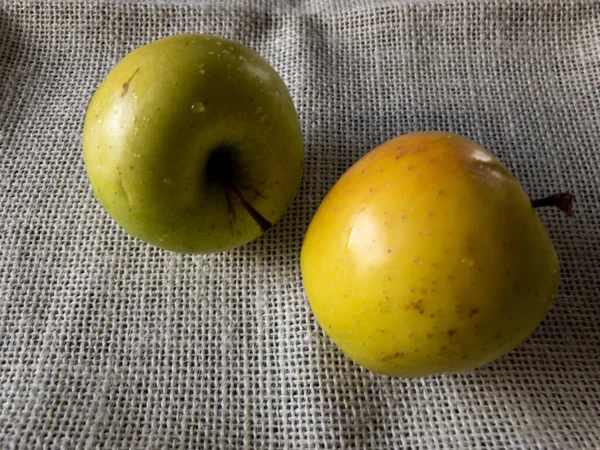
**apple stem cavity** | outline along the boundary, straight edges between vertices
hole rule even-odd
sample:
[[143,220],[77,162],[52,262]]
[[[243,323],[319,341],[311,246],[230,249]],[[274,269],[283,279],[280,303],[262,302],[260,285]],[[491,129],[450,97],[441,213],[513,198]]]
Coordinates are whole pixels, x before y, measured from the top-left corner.
[[556,207],[562,211],[567,217],[571,217],[573,213],[573,198],[572,194],[568,193],[558,193],[539,199],[533,200],[531,203],[534,208],[545,207]]
[[231,154],[232,150],[227,147],[221,147],[214,151],[210,157],[208,162],[207,171],[208,179],[222,184],[226,189],[252,218],[260,228],[263,233],[271,229],[274,225],[261,215],[244,197],[240,191],[233,182],[237,171],[235,162]]
[[255,208],[246,201],[239,190],[231,182],[227,183],[227,187],[235,198],[249,215],[253,218],[260,228],[263,233],[268,231],[272,228],[273,224],[262,216]]

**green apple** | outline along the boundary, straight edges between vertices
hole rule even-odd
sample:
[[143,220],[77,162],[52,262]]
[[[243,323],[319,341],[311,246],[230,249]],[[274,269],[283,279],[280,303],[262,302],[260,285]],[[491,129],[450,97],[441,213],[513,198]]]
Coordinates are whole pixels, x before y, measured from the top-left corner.
[[306,292],[317,321],[337,345],[356,362],[373,371],[392,376],[413,377],[472,369],[487,363],[513,349],[535,329],[549,310],[559,282],[559,262],[552,243],[537,215],[534,206],[555,205],[570,207],[570,196],[555,196],[532,204],[517,181],[500,161],[480,145],[464,137],[444,132],[425,132],[405,135],[389,141],[368,153],[345,173],[327,195],[310,223],[301,251],[301,267]]
[[124,57],[104,79],[91,99],[86,115],[83,134],[83,159],[95,196],[111,217],[131,235],[158,247],[182,253],[211,253],[235,248],[260,236],[286,211],[298,191],[303,169],[303,148],[301,131],[295,108],[285,84],[273,68],[254,51],[238,43],[217,36],[187,34],[167,37],[136,49]]

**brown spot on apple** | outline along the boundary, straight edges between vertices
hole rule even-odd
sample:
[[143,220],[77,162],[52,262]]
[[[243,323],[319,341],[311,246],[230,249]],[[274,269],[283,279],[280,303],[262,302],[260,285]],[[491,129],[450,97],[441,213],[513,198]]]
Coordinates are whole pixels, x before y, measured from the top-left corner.
[[419,312],[421,314],[425,313],[424,312],[423,304],[423,300],[424,299],[420,298],[415,301],[410,302],[405,305],[405,310],[408,311],[414,310]]
[[391,360],[401,358],[405,356],[403,352],[396,352],[392,354],[384,357],[382,358],[381,359],[382,362],[386,362]]
[[140,68],[138,67],[130,77],[123,85],[123,89],[121,95],[121,97],[125,96],[127,93],[129,89],[130,84],[135,75],[139,72]]
[[266,197],[259,191],[254,187],[251,187],[251,191],[253,192],[256,197],[259,197],[263,199],[266,199]]

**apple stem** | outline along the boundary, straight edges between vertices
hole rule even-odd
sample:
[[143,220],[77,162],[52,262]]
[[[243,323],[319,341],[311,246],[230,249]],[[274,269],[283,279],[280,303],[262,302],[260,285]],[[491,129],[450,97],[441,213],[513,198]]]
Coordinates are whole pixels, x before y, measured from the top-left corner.
[[571,217],[573,213],[573,198],[572,194],[568,193],[558,193],[539,199],[533,200],[531,203],[534,208],[545,207],[550,206],[559,208],[567,217]]
[[273,224],[262,216],[255,208],[246,201],[238,189],[230,182],[226,184],[228,188],[232,193],[236,199],[245,210],[255,221],[259,226],[262,232],[266,232],[272,228]]

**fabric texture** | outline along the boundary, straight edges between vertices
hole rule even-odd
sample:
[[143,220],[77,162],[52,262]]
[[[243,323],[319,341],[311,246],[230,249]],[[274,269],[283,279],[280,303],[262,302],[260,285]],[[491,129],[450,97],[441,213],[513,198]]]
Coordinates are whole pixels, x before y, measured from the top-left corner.
[[[0,448],[53,448],[368,449],[391,448],[438,449],[600,449],[600,186],[600,2],[595,0],[393,1],[151,1],[59,1],[0,0]],[[410,380],[378,376],[353,364],[325,336],[313,318],[302,286],[299,257],[303,234],[321,199],[344,171],[370,148],[404,132],[436,129],[457,132],[478,141],[502,159],[532,198],[567,190],[575,195],[575,215],[570,220],[552,209],[539,211],[561,259],[561,286],[552,311],[530,338],[503,358],[472,372]],[[302,124],[306,153],[305,174],[297,200],[270,233],[240,249],[208,256],[183,256],[156,249],[125,235],[94,199],[82,162],[81,138],[84,115],[92,93],[112,66],[136,46],[179,32],[215,33],[241,42],[263,55],[278,71],[290,89]]]

